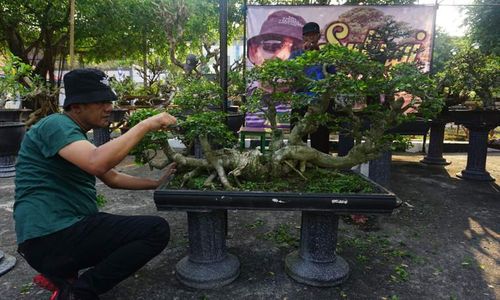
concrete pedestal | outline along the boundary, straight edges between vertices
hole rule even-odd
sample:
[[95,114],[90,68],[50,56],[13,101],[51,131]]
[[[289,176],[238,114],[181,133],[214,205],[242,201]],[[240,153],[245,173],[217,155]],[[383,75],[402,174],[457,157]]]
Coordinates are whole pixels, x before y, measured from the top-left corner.
[[337,241],[338,223],[338,216],[330,212],[314,212],[302,211],[302,220],[300,246],[299,250],[291,253],[285,258],[285,266],[287,274],[295,280],[299,282],[314,286],[335,286],[340,284],[348,278],[349,272],[349,267],[346,261],[335,253]]
[[443,157],[443,152],[444,134],[446,122],[432,121],[430,125],[430,140],[428,148],[428,153],[420,162],[431,165],[447,165],[451,163],[447,161]]
[[15,170],[16,156],[14,155],[7,155],[5,156],[0,156],[0,178],[4,178],[11,177],[15,176]]
[[488,133],[492,128],[488,127],[467,125],[466,126],[469,131],[469,143],[466,169],[457,174],[458,177],[464,179],[482,181],[495,181],[495,178],[491,176],[489,172],[486,171],[487,145],[488,139]]
[[176,264],[176,275],[180,282],[190,287],[202,289],[208,289],[220,287],[228,284],[235,280],[239,275],[240,264],[237,257],[227,252],[225,240],[226,229],[225,210],[214,210],[205,212],[187,212],[188,216],[189,248],[189,254]]

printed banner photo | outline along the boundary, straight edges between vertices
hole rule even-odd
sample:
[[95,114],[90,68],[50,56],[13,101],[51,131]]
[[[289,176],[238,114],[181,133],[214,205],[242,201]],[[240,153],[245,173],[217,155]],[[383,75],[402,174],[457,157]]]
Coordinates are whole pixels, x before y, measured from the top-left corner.
[[293,50],[302,49],[302,26],[308,22],[315,22],[319,24],[321,31],[321,37],[320,44],[339,44],[349,48],[353,48],[368,41],[376,28],[384,24],[390,23],[406,29],[410,32],[410,36],[395,41],[406,54],[397,61],[389,61],[385,64],[394,64],[400,62],[412,62],[417,61],[423,64],[423,70],[427,72],[430,68],[432,49],[433,26],[435,18],[435,7],[431,6],[413,5],[415,6],[248,6],[247,15],[247,68],[261,64],[265,60],[273,58],[288,59]]

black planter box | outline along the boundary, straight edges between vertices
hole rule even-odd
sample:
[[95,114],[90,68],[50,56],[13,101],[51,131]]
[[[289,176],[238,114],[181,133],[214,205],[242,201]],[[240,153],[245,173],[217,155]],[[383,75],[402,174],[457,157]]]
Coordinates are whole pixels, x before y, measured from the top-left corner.
[[344,282],[349,277],[349,265],[344,259],[336,254],[339,214],[389,214],[402,203],[395,195],[373,181],[365,178],[378,188],[376,193],[340,194],[266,192],[210,191],[182,190],[159,188],[154,193],[154,200],[158,210],[187,210],[189,241],[189,254],[176,264],[176,275],[179,281],[190,287],[204,289],[218,288],[234,281],[239,275],[240,264],[237,256],[227,252],[225,238],[227,230],[227,209],[264,210],[293,210],[302,212],[301,225],[301,237],[299,249],[286,256],[284,266],[286,273],[296,281],[313,286],[335,286]]

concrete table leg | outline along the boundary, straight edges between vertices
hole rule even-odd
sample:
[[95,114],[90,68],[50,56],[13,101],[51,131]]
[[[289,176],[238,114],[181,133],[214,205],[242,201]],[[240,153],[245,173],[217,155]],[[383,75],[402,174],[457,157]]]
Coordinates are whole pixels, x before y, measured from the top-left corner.
[[299,250],[291,253],[285,258],[285,266],[287,274],[295,280],[299,282],[314,286],[335,286],[340,284],[348,278],[349,272],[349,267],[346,261],[335,253],[337,241],[338,223],[338,216],[333,213],[327,212],[310,212],[302,211],[301,237]]
[[451,163],[447,161],[443,157],[443,152],[444,134],[446,122],[431,121],[430,126],[430,138],[427,155],[423,158],[420,162],[431,165],[447,165]]
[[0,156],[0,178],[4,178],[11,177],[15,176],[15,170],[16,156],[14,155],[7,155],[5,156]]
[[221,287],[230,283],[238,277],[240,264],[237,257],[227,252],[225,239],[226,225],[224,217],[224,210],[217,210],[206,212],[187,212],[188,218],[189,246],[189,254],[176,264],[176,276],[182,283],[193,288],[206,289]]
[[389,184],[391,171],[392,153],[391,151],[383,152],[379,158],[369,161],[369,173],[368,177],[377,183],[383,186],[387,186]]
[[495,178],[490,175],[485,169],[486,165],[487,151],[488,133],[492,128],[483,127],[469,126],[465,125],[469,131],[469,142],[468,149],[467,162],[466,169],[456,175],[460,178],[481,181],[495,181]]

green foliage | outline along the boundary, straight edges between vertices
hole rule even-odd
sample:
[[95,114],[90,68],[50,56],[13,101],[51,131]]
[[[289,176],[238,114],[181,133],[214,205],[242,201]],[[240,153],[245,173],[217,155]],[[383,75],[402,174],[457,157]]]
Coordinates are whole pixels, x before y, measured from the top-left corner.
[[104,195],[100,194],[99,193],[96,197],[96,201],[98,208],[102,208],[106,205],[107,201],[107,200]]
[[480,107],[490,107],[494,106],[493,95],[500,91],[500,60],[498,56],[483,54],[477,46],[467,42],[460,45],[453,57],[445,66],[444,70],[438,74],[440,91],[444,94],[446,98],[457,99],[461,104],[468,100],[478,102]]
[[123,0],[117,1],[95,0],[76,1],[75,39],[75,44],[81,60],[88,62],[100,62],[113,59],[133,58],[140,59],[144,53],[149,53],[150,50],[158,51],[164,48],[166,39],[161,26],[161,21],[157,14],[153,0]]
[[260,219],[257,219],[254,223],[248,224],[247,227],[251,229],[255,229],[263,226],[264,225],[264,221]]
[[286,246],[297,247],[299,243],[299,239],[297,235],[297,233],[292,231],[289,225],[285,224],[279,224],[278,228],[272,231],[265,234],[265,239],[273,241],[277,244],[282,246]]
[[184,77],[178,84],[178,90],[173,99],[173,104],[177,107],[172,113],[178,117],[178,126],[183,134],[179,137],[187,144],[190,144],[197,138],[201,136],[207,136],[214,145],[232,147],[236,141],[236,139],[233,134],[226,125],[226,113],[222,112],[221,102],[222,96],[222,90],[218,83],[209,80],[203,77],[199,78],[191,77]]
[[[168,133],[164,131],[148,132],[144,137],[132,150],[130,154],[135,156],[135,161],[138,163],[144,164],[151,160],[152,158],[161,147],[161,144],[167,141],[169,137]],[[141,121],[147,118],[156,115],[162,111],[155,109],[139,109],[134,112],[130,117],[128,122],[130,127],[137,125]],[[155,154],[151,154],[152,151]]]
[[27,81],[31,82],[33,79],[31,66],[22,62],[21,59],[8,52],[6,55],[6,59],[1,69],[3,76],[0,76],[0,105],[2,100],[9,100],[14,99],[19,96],[19,97],[23,97],[28,94],[31,90],[28,85]]
[[401,151],[403,152],[409,149],[413,146],[411,139],[409,136],[397,135],[394,140],[392,144],[391,150],[394,151]]
[[121,81],[117,80],[114,80],[110,82],[110,86],[111,86],[117,95],[118,99],[123,99],[124,96],[135,95],[139,95],[135,92],[137,88],[137,87],[135,83],[129,75],[122,80]]
[[408,269],[407,271],[408,266],[404,264],[399,264],[401,265],[397,265],[394,269],[394,273],[391,275],[391,279],[396,282],[404,282],[409,280],[409,274]]
[[475,0],[474,3],[477,6],[470,6],[466,8],[467,16],[464,22],[468,25],[470,38],[475,42],[479,43],[481,51],[486,54],[500,55],[500,33],[499,29],[500,25],[500,10],[498,6],[498,0]]
[[432,74],[436,74],[444,70],[445,64],[453,58],[453,54],[459,46],[460,44],[464,42],[465,37],[453,37],[449,35],[442,29],[438,28],[435,33],[435,40],[433,52],[432,65]]
[[236,139],[232,132],[230,131],[225,122],[226,118],[226,114],[222,112],[212,111],[205,112],[201,112],[196,114],[188,115],[185,120],[179,119],[178,124],[183,133],[183,138],[189,141],[193,141],[200,136],[207,136],[211,142],[212,145],[219,145],[223,147],[230,147],[234,146]]

